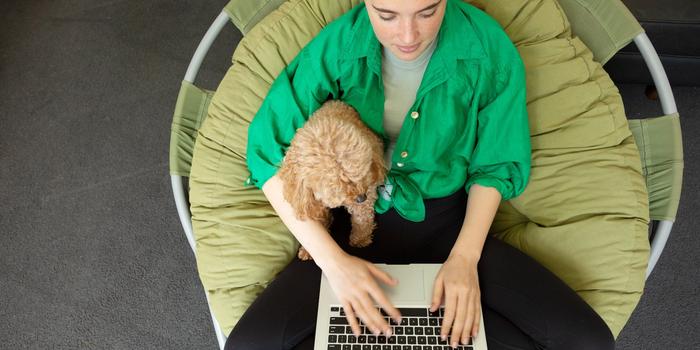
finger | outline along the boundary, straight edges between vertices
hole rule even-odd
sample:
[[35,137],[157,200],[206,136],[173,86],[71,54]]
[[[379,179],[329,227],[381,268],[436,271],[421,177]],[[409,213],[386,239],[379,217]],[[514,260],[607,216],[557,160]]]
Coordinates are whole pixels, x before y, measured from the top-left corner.
[[445,288],[445,308],[442,327],[440,332],[442,340],[447,340],[447,336],[452,325],[455,315],[457,304],[457,295],[452,290]]
[[442,276],[440,273],[436,278],[434,285],[433,292],[432,300],[430,310],[433,312],[437,310],[441,304],[443,291],[444,290],[443,285],[443,281]]
[[467,303],[466,318],[461,334],[461,343],[466,344],[471,334],[473,327],[474,320],[476,307],[475,306],[476,301],[474,295],[474,293],[470,293],[469,298],[468,296]]
[[476,304],[475,318],[471,333],[471,336],[475,338],[477,337],[480,327],[481,317],[481,313],[480,296],[478,299],[479,301],[480,302]]
[[373,334],[378,335],[384,330],[388,330],[389,326],[388,324],[372,301],[369,295],[365,295],[360,301],[365,312],[367,316],[367,320],[366,322],[370,329]]
[[395,279],[386,272],[382,270],[373,264],[368,262],[368,266],[371,273],[381,281],[386,284],[389,285],[394,286],[398,284],[398,280],[396,279]]
[[360,327],[355,313],[350,303],[344,302],[343,305],[344,310],[346,314],[346,319],[347,319],[352,330],[355,335],[355,336],[359,336],[361,332],[360,331]]
[[360,333],[362,333],[362,326],[366,327],[370,327],[370,323],[368,319],[367,313],[364,307],[360,301],[358,300],[360,299],[357,299],[353,300],[353,306],[356,313],[361,322],[362,323],[358,329],[359,329]]
[[466,292],[460,292],[458,296],[456,311],[456,315],[455,320],[452,326],[452,331],[450,337],[450,341],[453,347],[455,347],[459,344],[462,333],[467,315],[466,316],[468,305],[468,300]]
[[[390,317],[392,317],[397,324],[399,324],[401,319],[401,315],[400,313],[386,296],[383,292],[381,288],[377,287],[378,288],[374,288],[370,291],[371,295],[374,299]],[[390,336],[391,328],[388,324],[387,327],[383,328],[387,336]]]

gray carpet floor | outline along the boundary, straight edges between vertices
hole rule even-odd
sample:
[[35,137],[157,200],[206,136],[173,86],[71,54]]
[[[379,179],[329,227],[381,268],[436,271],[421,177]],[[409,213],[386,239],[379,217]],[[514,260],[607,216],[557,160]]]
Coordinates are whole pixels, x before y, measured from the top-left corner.
[[[0,249],[0,349],[216,349],[216,342],[192,253],[179,224],[170,188],[167,163],[170,121],[179,86],[191,56],[203,34],[227,0],[163,0],[141,1],[112,0],[30,1],[6,0],[0,2]],[[686,166],[683,195],[674,232],[636,310],[618,341],[617,349],[700,349],[700,288],[699,187],[698,172],[700,157],[700,88],[676,86],[675,93],[683,123]],[[197,83],[206,88],[214,89],[229,65],[232,51],[241,36],[231,26],[224,31],[205,61]],[[630,117],[654,116],[660,112],[656,102],[644,99],[642,85],[620,85]]]

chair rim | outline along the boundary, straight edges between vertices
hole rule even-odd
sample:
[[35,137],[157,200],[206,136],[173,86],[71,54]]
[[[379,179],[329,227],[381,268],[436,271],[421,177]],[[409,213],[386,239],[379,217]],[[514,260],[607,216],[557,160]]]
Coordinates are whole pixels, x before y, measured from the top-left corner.
[[[656,85],[663,111],[665,115],[677,113],[677,108],[671,87],[656,50],[646,34],[643,32],[636,35],[633,40],[639,49]],[[226,11],[222,10],[212,23],[199,44],[188,66],[184,80],[193,84],[201,67],[203,61],[210,49],[214,41],[219,35],[225,26],[232,19]],[[196,253],[196,243],[193,232],[189,204],[185,192],[187,188],[186,177],[178,175],[171,175],[171,184],[179,218],[191,249]],[[669,220],[662,220],[655,231],[651,244],[650,256],[645,278],[649,277],[654,269],[664,249],[670,235],[674,222]],[[210,312],[220,349],[224,349],[226,338],[218,324],[210,305],[208,293],[205,292]]]

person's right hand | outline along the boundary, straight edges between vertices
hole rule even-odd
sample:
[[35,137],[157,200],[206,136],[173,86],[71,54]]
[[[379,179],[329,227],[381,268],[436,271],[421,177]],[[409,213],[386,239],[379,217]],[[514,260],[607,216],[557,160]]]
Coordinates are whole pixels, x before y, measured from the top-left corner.
[[394,286],[399,282],[368,261],[343,253],[321,268],[337,297],[343,306],[348,321],[355,335],[359,336],[361,332],[356,316],[360,318],[373,334],[378,335],[383,333],[387,336],[392,336],[391,327],[375,306],[375,302],[398,324],[401,318],[399,311],[393,306],[376,281],[375,277],[387,285]]

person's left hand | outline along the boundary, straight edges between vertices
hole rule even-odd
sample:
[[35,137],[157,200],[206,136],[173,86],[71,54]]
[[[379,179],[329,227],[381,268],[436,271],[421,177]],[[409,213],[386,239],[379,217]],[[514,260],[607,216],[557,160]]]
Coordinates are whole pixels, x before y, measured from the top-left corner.
[[447,335],[450,334],[450,345],[455,348],[459,343],[467,344],[470,336],[476,336],[479,329],[481,310],[481,303],[477,267],[478,257],[474,258],[457,254],[453,252],[445,262],[436,276],[430,310],[434,312],[439,308],[444,297],[445,308],[441,330],[441,338],[447,341]]

